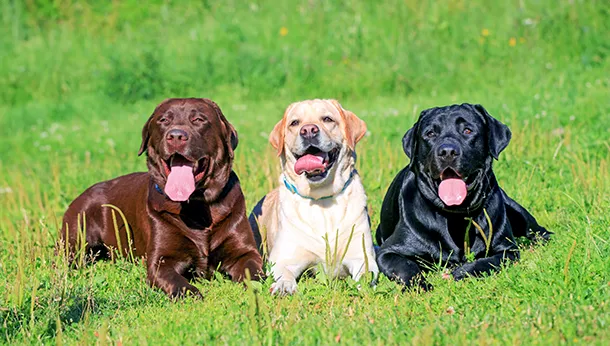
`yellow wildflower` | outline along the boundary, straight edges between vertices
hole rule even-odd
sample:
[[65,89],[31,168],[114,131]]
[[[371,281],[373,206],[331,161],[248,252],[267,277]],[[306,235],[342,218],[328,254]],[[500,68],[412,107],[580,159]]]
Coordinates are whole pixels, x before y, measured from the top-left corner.
[[509,46],[513,47],[516,46],[517,40],[513,37],[512,36],[509,40]]
[[482,35],[482,36],[486,37],[489,36],[490,33],[488,29],[486,28],[484,28],[481,33]]
[[281,27],[280,31],[279,32],[281,36],[286,36],[288,33],[288,29],[285,27]]

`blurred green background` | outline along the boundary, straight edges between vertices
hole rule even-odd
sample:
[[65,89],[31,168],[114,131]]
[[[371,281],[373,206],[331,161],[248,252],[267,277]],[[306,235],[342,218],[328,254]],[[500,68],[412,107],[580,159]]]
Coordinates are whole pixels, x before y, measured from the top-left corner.
[[339,99],[369,97],[376,95],[406,96],[415,93],[447,93],[532,82],[533,73],[538,77],[534,82],[542,88],[562,70],[565,84],[577,82],[581,72],[608,68],[609,39],[609,11],[607,1],[512,1],[490,2],[468,1],[238,1],[78,1],[4,0],[2,6],[0,101],[4,106],[14,106],[42,100],[57,103],[87,94],[102,95],[116,102],[129,102],[181,95],[229,93],[236,98],[263,100],[278,97],[297,99],[328,95]]

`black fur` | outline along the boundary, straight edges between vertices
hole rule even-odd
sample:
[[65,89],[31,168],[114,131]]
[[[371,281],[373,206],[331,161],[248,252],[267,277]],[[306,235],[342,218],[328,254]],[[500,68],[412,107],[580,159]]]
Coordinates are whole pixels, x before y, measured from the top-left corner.
[[262,215],[262,207],[266,197],[265,195],[255,206],[249,216],[249,222],[253,232],[257,248],[259,249],[259,252],[262,252],[262,237],[260,232],[258,223],[257,223],[256,219]]
[[[459,280],[469,276],[477,276],[497,270],[506,262],[519,259],[519,251],[514,237],[524,236],[533,239],[549,239],[551,233],[539,225],[531,214],[511,198],[499,187],[492,169],[492,162],[509,143],[511,134],[507,126],[490,116],[481,105],[463,104],[424,110],[419,119],[403,138],[403,149],[411,159],[410,164],[399,172],[389,187],[382,206],[381,221],[376,233],[376,239],[380,247],[376,257],[379,268],[385,275],[406,285],[418,285],[425,289],[430,288],[420,274],[438,264],[449,266],[455,279]],[[447,206],[437,194],[442,175],[454,171],[468,184],[469,190],[466,198],[459,206]],[[484,238],[470,220],[476,222],[483,230],[486,238],[490,236],[490,228],[484,210],[488,213],[493,231],[489,248],[485,243]],[[466,256],[466,243],[474,260],[469,262]],[[453,154],[448,156],[441,153],[443,148],[451,148]]]

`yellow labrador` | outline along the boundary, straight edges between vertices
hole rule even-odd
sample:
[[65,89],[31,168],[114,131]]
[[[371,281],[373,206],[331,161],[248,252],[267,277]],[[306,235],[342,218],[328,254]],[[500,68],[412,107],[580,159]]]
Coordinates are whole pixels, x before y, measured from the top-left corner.
[[373,245],[367,208],[367,198],[360,177],[355,169],[355,145],[366,133],[366,124],[353,113],[342,108],[336,100],[324,100],[317,99],[293,103],[288,107],[281,121],[276,124],[270,136],[270,142],[277,151],[281,161],[280,186],[268,194],[257,204],[249,218],[259,247],[266,247],[268,259],[272,266],[271,273],[275,281],[271,288],[272,294],[293,294],[297,287],[297,278],[307,269],[322,263],[326,271],[337,277],[349,275],[356,281],[368,270],[376,278],[378,272]]

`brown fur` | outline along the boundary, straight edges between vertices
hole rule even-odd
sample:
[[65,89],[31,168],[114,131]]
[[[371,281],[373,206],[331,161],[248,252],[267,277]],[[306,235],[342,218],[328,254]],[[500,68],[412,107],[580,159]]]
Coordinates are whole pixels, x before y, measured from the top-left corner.
[[[169,99],[159,105],[143,127],[140,153],[147,152],[148,172],[134,173],[93,185],[72,202],[65,214],[61,234],[72,256],[80,248],[77,225],[85,218],[86,228],[86,253],[96,258],[108,258],[110,249],[119,249],[119,243],[116,238],[111,209],[101,204],[111,204],[119,208],[124,214],[131,232],[132,245],[128,245],[126,228],[118,214],[117,218],[122,255],[127,255],[130,251],[147,259],[147,277],[150,284],[163,290],[171,297],[183,296],[186,292],[199,296],[199,292],[187,279],[194,277],[208,277],[217,267],[236,281],[243,280],[247,269],[256,280],[262,271],[262,261],[256,247],[252,232],[245,214],[245,201],[237,176],[232,170],[233,152],[237,144],[237,134],[215,103],[207,99]],[[196,189],[187,202],[176,202],[171,200],[162,192],[168,177],[162,163],[175,153],[202,163],[201,178],[196,181]],[[178,128],[185,131],[190,135],[185,147],[177,150],[165,141],[167,131]],[[169,124],[162,123],[164,117],[172,119]]]

